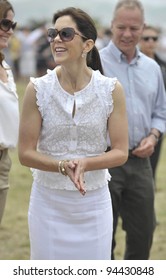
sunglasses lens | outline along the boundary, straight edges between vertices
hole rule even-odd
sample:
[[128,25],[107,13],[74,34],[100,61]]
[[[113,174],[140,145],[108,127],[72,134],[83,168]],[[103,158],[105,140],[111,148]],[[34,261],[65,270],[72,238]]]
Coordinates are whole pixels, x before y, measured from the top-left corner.
[[154,41],[157,41],[158,39],[158,37],[152,36],[149,36],[141,38],[145,41],[149,41],[150,39]]
[[2,19],[0,22],[0,29],[7,32],[8,31],[9,31],[11,27],[13,30],[14,30],[16,26],[17,23],[13,23],[13,22],[7,19]]
[[65,28],[60,31],[60,36],[61,40],[67,42],[71,41],[74,37],[75,34],[74,29],[70,28]]
[[0,23],[0,28],[4,31],[8,31],[10,29],[11,25],[11,21],[10,21],[6,19],[2,19]]
[[50,30],[49,28],[47,32],[48,40],[49,42],[53,42],[55,38],[58,34],[57,30],[52,28],[50,28]]
[[14,30],[16,27],[17,23],[15,22],[16,23],[12,23],[12,29]]
[[153,37],[153,40],[156,41],[158,40],[158,37]]
[[72,28],[63,28],[62,30],[58,31],[58,30],[53,28],[49,28],[47,32],[48,40],[49,42],[53,42],[57,35],[59,34],[61,40],[65,42],[69,42],[69,41],[73,40],[75,33],[74,29]]

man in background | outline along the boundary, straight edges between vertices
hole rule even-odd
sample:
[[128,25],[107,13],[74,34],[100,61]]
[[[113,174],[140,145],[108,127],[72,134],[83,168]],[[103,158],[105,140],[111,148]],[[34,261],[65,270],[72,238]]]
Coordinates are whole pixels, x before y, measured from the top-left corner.
[[166,122],[166,98],[162,74],[159,65],[152,59],[140,52],[137,46],[145,26],[144,21],[144,10],[140,0],[121,0],[116,4],[111,27],[112,35],[112,39],[106,47],[100,50],[100,54],[105,75],[111,77],[116,76],[122,84],[125,90],[127,107],[129,130],[129,155],[128,160],[122,167],[113,168],[109,170],[112,177],[109,187],[112,199],[114,220],[114,229],[112,249],[112,259],[114,259],[115,240],[115,236],[119,214],[121,216],[123,229],[126,231],[126,245],[124,259],[139,260],[145,260],[149,258],[155,226],[154,199],[154,182],[152,174],[152,170],[149,158],[153,153],[161,134],[165,132]]

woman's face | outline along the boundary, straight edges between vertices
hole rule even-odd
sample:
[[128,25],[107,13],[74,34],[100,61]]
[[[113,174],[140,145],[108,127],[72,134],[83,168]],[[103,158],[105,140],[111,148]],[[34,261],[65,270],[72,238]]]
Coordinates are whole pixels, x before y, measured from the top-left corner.
[[[9,31],[4,31],[0,29],[0,50],[1,50],[8,47],[8,43],[10,38],[13,34],[13,31],[11,27]],[[12,10],[9,10],[7,14],[6,20],[7,19],[8,19],[12,21],[13,23],[14,14]],[[1,18],[0,22],[2,20]]]
[[82,38],[82,37],[77,34],[83,35],[78,30],[76,24],[70,16],[66,15],[66,16],[59,17],[55,23],[54,28],[58,30],[59,31],[63,29],[68,27],[73,28],[76,33],[71,41],[66,42],[62,40],[58,34],[54,40],[51,44],[51,48],[56,64],[64,65],[65,64],[69,63],[75,64],[73,63],[81,59],[82,51],[83,53],[83,48],[85,43]]

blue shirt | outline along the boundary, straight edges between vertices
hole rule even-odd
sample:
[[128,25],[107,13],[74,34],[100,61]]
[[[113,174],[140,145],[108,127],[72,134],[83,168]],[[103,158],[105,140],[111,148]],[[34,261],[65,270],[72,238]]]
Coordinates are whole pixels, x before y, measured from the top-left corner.
[[152,59],[140,52],[138,48],[136,48],[136,54],[132,61],[129,64],[124,54],[117,48],[113,42],[110,42],[106,47],[100,50],[100,56],[104,72],[105,75],[109,77],[117,77],[124,89],[126,98],[126,102],[128,118],[129,134],[129,148],[132,149],[138,146],[141,140],[147,136],[150,132],[152,128],[156,128],[158,130],[162,133],[165,133],[166,129],[166,97],[163,79],[159,65]]

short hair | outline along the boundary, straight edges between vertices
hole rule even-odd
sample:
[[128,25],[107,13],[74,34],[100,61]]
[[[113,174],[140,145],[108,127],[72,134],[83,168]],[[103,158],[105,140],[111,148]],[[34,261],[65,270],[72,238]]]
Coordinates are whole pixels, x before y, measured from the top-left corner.
[[113,21],[115,18],[118,10],[122,7],[130,9],[138,8],[140,11],[142,15],[143,21],[144,19],[144,8],[142,4],[139,0],[119,0],[115,7],[113,15]]

